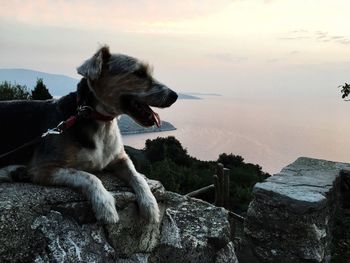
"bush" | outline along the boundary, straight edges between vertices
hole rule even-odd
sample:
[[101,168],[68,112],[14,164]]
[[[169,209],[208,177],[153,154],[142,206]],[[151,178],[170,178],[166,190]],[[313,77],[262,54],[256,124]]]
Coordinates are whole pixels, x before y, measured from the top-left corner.
[[32,91],[30,93],[26,86],[17,84],[13,84],[9,82],[5,81],[0,84],[0,99],[1,101],[8,100],[27,100],[31,99],[36,100],[41,100],[52,99],[52,97],[48,90],[44,84],[42,79],[38,79],[36,85]]
[[[231,209],[246,210],[251,199],[252,189],[255,183],[260,182],[270,175],[264,173],[259,165],[245,163],[242,156],[224,153],[219,155],[218,161],[201,161],[188,155],[187,151],[175,137],[171,136],[166,138],[158,138],[154,140],[147,140],[143,150],[136,150],[129,147],[126,148],[128,153],[134,162],[136,169],[142,173],[146,174],[149,178],[159,180],[167,190],[185,194],[209,185],[213,183],[213,175],[215,174],[217,162],[221,162],[226,167],[230,169],[230,174],[231,182],[230,187]],[[200,195],[205,200],[212,201],[213,197],[213,193]]]
[[5,81],[0,84],[0,99],[1,101],[8,100],[25,100],[30,98],[30,94],[26,87],[18,84],[12,84],[9,82]]

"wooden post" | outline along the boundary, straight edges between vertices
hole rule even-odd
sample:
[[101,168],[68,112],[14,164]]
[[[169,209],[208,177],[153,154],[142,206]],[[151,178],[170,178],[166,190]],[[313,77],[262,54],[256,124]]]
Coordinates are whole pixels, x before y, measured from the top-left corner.
[[224,192],[224,205],[226,208],[229,207],[230,203],[230,177],[229,179],[230,174],[230,170],[226,168],[223,168],[224,176],[224,186],[223,184]]
[[219,189],[220,187],[218,177],[219,176],[215,175],[213,177],[214,182],[215,198],[214,205],[219,206]]
[[215,194],[216,198],[215,203],[217,206],[223,207],[224,205],[224,177],[223,164],[219,163],[218,162],[217,167],[216,176],[214,176],[216,183],[214,181],[215,189]]
[[216,206],[227,207],[229,204],[229,197],[230,199],[229,188],[230,183],[229,176],[229,169],[225,168],[224,168],[223,164],[219,163],[218,162],[217,168],[216,175],[213,176],[214,180],[215,192],[215,204]]

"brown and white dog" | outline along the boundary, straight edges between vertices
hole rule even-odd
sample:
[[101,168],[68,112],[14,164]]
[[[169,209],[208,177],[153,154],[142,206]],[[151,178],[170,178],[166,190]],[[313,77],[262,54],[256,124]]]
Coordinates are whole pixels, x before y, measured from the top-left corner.
[[[114,174],[127,182],[134,189],[141,214],[151,222],[159,222],[159,210],[158,205],[144,177],[136,171],[134,166],[125,151],[117,124],[116,117],[122,114],[127,114],[140,124],[144,126],[160,125],[159,115],[153,111],[150,106],[163,108],[168,107],[176,101],[177,94],[153,78],[148,66],[135,58],[119,54],[111,54],[108,47],[104,46],[97,51],[92,57],[84,62],[77,70],[83,77],[78,86],[77,91],[69,94],[57,100],[39,101],[9,101],[0,103],[0,154],[7,152],[40,135],[48,129],[56,126],[59,122],[69,119],[69,127],[61,135],[49,135],[42,139],[39,143],[0,160],[0,181],[13,181],[17,170],[24,167],[31,181],[38,184],[66,186],[81,190],[91,203],[97,219],[107,223],[116,223],[118,219],[114,197],[105,189],[100,180],[92,173],[107,169],[112,170]],[[70,123],[73,115],[74,124]]]

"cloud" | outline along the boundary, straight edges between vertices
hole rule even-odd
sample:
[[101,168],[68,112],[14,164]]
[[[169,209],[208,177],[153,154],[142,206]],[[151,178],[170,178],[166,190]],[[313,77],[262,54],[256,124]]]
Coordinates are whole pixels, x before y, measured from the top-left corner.
[[337,39],[337,42],[344,45],[349,45],[350,43],[350,36],[349,38]]
[[125,1],[119,0],[113,1],[103,0],[99,1],[95,0],[77,0],[73,1],[65,0],[42,0],[38,1],[20,0],[4,1],[0,10],[0,15],[1,19],[13,22],[18,22],[36,25],[56,26],[73,28],[77,27],[82,28],[96,27],[105,29],[124,30],[131,30],[149,23],[159,23],[194,19],[198,17],[205,16],[215,13],[223,9],[232,2],[228,0],[204,0],[200,1],[196,0],[181,1],[165,0],[160,1],[154,0],[141,0]]
[[286,37],[279,37],[280,40],[301,40],[310,39],[310,37],[308,36],[297,36],[291,37],[293,36],[290,36]]
[[290,55],[296,55],[300,53],[300,51],[296,50],[292,50],[294,51],[290,51],[289,54]]
[[284,35],[278,38],[281,40],[287,40],[291,41],[300,40],[310,40],[320,42],[331,42],[345,45],[349,45],[350,43],[350,36],[342,35],[332,35],[328,32],[324,31],[310,31],[302,29],[298,30],[293,30],[283,34]]
[[268,59],[267,62],[270,63],[276,63],[281,61],[283,60],[278,58],[274,58],[272,59]]
[[248,58],[247,57],[239,56],[234,56],[233,54],[227,53],[217,53],[215,54],[210,54],[209,57],[223,62],[230,63],[239,63],[248,60]]

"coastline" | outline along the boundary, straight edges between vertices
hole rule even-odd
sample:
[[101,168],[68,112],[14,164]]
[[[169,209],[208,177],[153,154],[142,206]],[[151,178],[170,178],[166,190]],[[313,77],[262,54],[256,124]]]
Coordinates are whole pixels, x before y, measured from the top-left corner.
[[160,132],[164,132],[177,130],[174,126],[173,127],[163,128],[154,128],[154,127],[143,129],[145,130],[141,130],[125,131],[121,131],[121,134],[124,135],[132,135],[148,133]]

